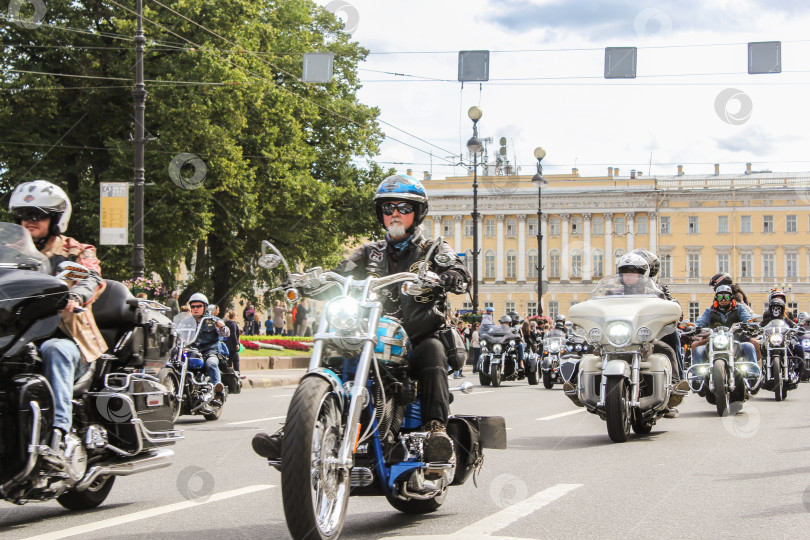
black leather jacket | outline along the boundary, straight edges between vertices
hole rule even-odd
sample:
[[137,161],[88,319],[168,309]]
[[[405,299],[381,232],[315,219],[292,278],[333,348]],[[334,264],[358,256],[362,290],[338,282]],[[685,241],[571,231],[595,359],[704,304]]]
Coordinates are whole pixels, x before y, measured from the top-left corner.
[[[387,240],[365,244],[359,248],[333,270],[343,275],[349,275],[356,279],[364,279],[370,276],[381,277],[400,272],[416,272],[418,262],[424,259],[433,243],[422,235],[419,228],[403,250],[399,250]],[[424,295],[414,297],[401,293],[401,283],[380,290],[384,314],[400,319],[411,341],[415,342],[434,334],[445,328],[447,316],[446,294],[443,289],[426,290]],[[460,295],[469,289],[472,279],[470,274],[448,243],[444,243],[434,251],[434,260],[430,262],[430,270],[440,275],[446,272],[456,272],[463,280],[463,289],[450,292]],[[452,256],[452,262],[447,266],[439,266],[435,261],[435,254],[444,253]]]

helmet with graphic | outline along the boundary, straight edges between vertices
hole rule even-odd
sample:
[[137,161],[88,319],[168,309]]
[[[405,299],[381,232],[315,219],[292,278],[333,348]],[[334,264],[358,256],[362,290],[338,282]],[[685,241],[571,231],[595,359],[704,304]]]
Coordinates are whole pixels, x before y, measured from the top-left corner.
[[730,274],[723,272],[715,274],[711,279],[709,283],[711,287],[716,288],[721,285],[732,285],[733,280]]
[[415,213],[412,229],[422,223],[428,212],[428,198],[424,187],[420,181],[411,176],[398,174],[387,177],[378,185],[374,199],[375,212],[379,223],[384,226],[382,207],[384,203],[392,201],[406,201],[414,204]]
[[403,365],[407,363],[409,356],[409,343],[407,335],[399,320],[389,317],[380,317],[377,328],[377,342],[374,350],[375,358],[384,365]]
[[19,224],[23,215],[33,210],[50,215],[51,220],[49,231],[49,235],[58,235],[66,232],[71,215],[72,208],[69,198],[63,189],[50,182],[43,180],[35,180],[20,184],[14,189],[9,202],[9,209],[14,215],[15,222]]
[[810,322],[810,313],[806,312],[799,312],[797,316],[797,322],[800,324],[804,325]]
[[775,289],[770,292],[768,299],[769,305],[773,303],[775,299],[780,299],[782,303],[782,307],[786,305],[786,295],[781,289]]

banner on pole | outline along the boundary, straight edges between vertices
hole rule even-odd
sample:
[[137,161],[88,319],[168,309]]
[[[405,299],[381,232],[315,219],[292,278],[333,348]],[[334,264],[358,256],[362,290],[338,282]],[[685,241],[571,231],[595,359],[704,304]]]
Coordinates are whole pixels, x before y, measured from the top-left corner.
[[101,197],[100,212],[100,245],[128,245],[128,206],[129,184],[125,182],[109,182],[100,184]]

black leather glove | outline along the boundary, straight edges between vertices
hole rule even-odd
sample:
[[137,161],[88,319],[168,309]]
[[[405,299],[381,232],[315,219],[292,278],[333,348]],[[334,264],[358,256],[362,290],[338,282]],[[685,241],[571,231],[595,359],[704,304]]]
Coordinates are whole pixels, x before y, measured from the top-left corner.
[[439,279],[443,287],[450,292],[456,294],[460,294],[464,293],[466,289],[466,285],[462,277],[459,273],[452,270],[447,270],[440,275]]

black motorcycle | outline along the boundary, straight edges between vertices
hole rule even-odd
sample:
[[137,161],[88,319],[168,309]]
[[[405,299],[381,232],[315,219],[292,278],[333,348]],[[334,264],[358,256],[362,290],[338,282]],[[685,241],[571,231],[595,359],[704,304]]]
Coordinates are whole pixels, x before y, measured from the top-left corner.
[[574,334],[568,335],[564,330],[554,329],[547,332],[543,340],[543,358],[541,362],[541,367],[543,375],[543,384],[546,389],[551,389],[556,384],[561,384],[565,382],[570,382],[576,386],[578,377],[579,365],[583,355],[591,352],[593,348],[589,346],[585,338]]
[[105,289],[92,307],[97,324],[109,348],[74,384],[72,429],[64,436],[64,454],[50,446],[54,416],[54,398],[52,389],[45,377],[38,345],[55,335],[62,319],[61,310],[67,305],[69,289],[64,280],[84,279],[90,273],[82,266],[68,261],[59,265],[59,277],[51,276],[49,261],[36,250],[27,230],[15,224],[0,223],[0,498],[16,504],[56,499],[62,506],[72,510],[90,509],[100,505],[108,495],[117,477],[170,466],[173,453],[167,446],[182,438],[181,432],[174,430],[168,393],[156,378],[142,372],[146,362],[167,357],[173,345],[174,338],[170,321],[146,303],[139,302],[122,283],[107,280]]
[[[180,415],[201,415],[207,420],[211,421],[219,419],[228,393],[224,391],[222,401],[215,399],[214,388],[205,367],[203,355],[195,348],[191,346],[197,339],[203,321],[210,316],[210,312],[215,306],[209,306],[209,315],[204,316],[198,324],[195,318],[189,314],[175,318],[179,343],[166,365],[158,374],[158,378],[168,389],[172,397],[172,415],[175,422]],[[230,365],[226,356],[220,352],[218,355],[220,371],[223,383],[229,391],[235,390],[237,394],[241,388],[241,381]]]
[[803,367],[801,377],[802,382],[810,380],[810,336],[807,335],[806,328],[802,327],[803,332],[800,335],[797,331],[798,338],[803,351]]
[[528,369],[524,371],[519,365],[518,350],[521,339],[514,331],[493,325],[484,325],[479,328],[481,350],[479,370],[479,381],[482,386],[488,386],[499,387],[502,381],[522,380],[525,376],[531,385],[535,385],[539,383],[536,355],[528,354],[525,358]]
[[803,369],[804,358],[793,356],[794,340],[798,341],[804,330],[798,326],[790,328],[784,320],[774,319],[766,324],[762,329],[762,335],[760,342],[763,366],[761,387],[765,390],[774,392],[776,401],[785,400],[789,390],[793,390],[798,387]]

